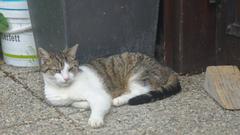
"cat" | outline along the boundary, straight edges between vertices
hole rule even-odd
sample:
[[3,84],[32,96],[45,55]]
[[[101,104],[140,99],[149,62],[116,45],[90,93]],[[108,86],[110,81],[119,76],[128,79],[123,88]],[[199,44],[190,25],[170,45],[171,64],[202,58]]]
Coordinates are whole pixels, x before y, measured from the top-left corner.
[[104,58],[98,58],[86,64],[82,65],[76,60],[76,56],[78,45],[73,46],[73,47],[66,49],[62,52],[54,53],[50,53],[42,48],[38,48],[38,54],[40,58],[40,67],[44,82],[44,94],[48,103],[54,106],[67,106],[69,105],[80,108],[91,109],[91,114],[88,123],[91,127],[96,128],[100,127],[104,125],[104,116],[108,113],[111,106],[120,106],[126,104],[135,105],[152,102],[172,95],[178,93],[181,89],[177,74],[169,68],[160,64],[155,60],[146,55],[140,53],[128,52],[114,55]]

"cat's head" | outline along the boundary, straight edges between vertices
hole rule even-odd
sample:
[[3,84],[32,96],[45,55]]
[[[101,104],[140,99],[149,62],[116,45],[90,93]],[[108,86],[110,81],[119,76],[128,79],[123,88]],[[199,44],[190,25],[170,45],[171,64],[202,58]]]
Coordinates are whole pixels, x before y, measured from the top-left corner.
[[76,45],[71,48],[66,49],[62,52],[54,53],[50,53],[45,50],[42,48],[38,48],[38,53],[40,60],[40,66],[41,71],[43,74],[45,81],[47,81],[61,87],[69,86],[74,80],[77,74],[80,72],[79,67],[79,63],[76,59],[76,55],[78,47],[78,45]]

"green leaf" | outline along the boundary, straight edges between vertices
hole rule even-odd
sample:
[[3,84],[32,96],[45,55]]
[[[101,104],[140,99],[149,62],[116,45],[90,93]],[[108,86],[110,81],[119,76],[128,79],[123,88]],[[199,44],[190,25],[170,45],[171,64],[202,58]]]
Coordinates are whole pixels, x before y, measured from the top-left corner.
[[5,32],[8,28],[9,26],[7,20],[7,18],[2,15],[4,14],[0,13],[0,33],[1,33]]

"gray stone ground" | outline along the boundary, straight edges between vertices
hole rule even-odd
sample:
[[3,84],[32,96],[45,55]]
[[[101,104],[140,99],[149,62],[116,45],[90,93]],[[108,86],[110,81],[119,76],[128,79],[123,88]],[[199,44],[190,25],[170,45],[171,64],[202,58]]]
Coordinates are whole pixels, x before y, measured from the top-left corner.
[[97,135],[116,135],[161,135],[183,135],[187,134],[194,135],[240,135],[240,111],[231,111],[225,110],[220,107],[207,95],[202,86],[204,81],[204,74],[200,74],[191,76],[182,76],[181,78],[182,92],[175,96],[159,101],[153,103],[136,106],[124,106],[117,108],[112,108],[110,112],[106,117],[105,122],[105,127],[98,129],[93,129],[86,124],[90,113],[91,112],[68,107],[53,107],[46,104],[43,95],[43,84],[41,76],[36,68],[19,68],[3,65],[0,68],[0,135],[9,135],[14,134],[18,135],[35,134],[40,134],[47,135],[54,134],[59,135],[63,134],[90,135],[90,134]]

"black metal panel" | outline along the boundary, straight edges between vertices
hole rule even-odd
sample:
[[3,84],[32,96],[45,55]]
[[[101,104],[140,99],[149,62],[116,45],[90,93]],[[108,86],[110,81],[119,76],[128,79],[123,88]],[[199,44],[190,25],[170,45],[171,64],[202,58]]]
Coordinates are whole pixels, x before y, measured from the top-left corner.
[[66,47],[66,41],[64,21],[64,12],[63,5],[61,0],[28,0],[28,4],[29,8],[33,30],[35,40],[37,48],[38,47],[42,47],[47,49],[51,51],[57,51],[61,50]]
[[[47,49],[54,50],[58,50],[64,48],[66,43],[68,46],[72,46],[77,43],[80,45],[78,53],[78,57],[82,63],[86,62],[97,57],[106,56],[126,51],[142,52],[152,56],[154,55],[154,49],[156,37],[159,0],[86,0],[64,0],[62,3],[58,1],[41,0],[37,1],[29,0],[29,6],[30,6],[32,18],[37,45],[45,47],[47,45],[53,45]],[[56,36],[52,31],[53,30],[60,32],[60,34]],[[52,12],[47,14],[41,15],[42,10],[46,10],[42,12]],[[45,9],[41,9],[46,5]],[[39,20],[44,18],[44,21]],[[52,23],[52,26],[47,24]],[[43,5],[42,7],[37,4]]]
[[126,51],[137,51],[145,53],[149,55],[153,56],[154,52],[155,38],[157,22],[158,4],[158,0],[153,0],[149,1],[145,0],[114,0],[116,1],[108,0],[80,0],[67,0],[66,5],[67,29],[69,37],[68,37],[70,45],[77,43],[81,44],[80,45],[79,58],[84,62],[96,57],[100,57]]

